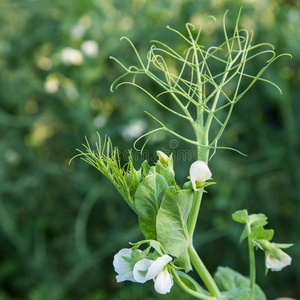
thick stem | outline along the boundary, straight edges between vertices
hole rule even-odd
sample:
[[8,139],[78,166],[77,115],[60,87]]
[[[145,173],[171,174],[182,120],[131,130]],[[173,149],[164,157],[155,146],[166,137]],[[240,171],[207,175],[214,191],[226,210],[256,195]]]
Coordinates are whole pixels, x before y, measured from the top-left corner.
[[203,192],[201,191],[194,191],[193,196],[193,202],[191,210],[188,221],[188,233],[191,240],[193,239],[193,236],[195,228],[197,221],[201,203]]
[[206,286],[209,291],[213,297],[220,298],[221,294],[216,284],[208,270],[206,268],[202,261],[198,255],[192,244],[190,244],[189,249],[189,253],[191,261],[195,269]]

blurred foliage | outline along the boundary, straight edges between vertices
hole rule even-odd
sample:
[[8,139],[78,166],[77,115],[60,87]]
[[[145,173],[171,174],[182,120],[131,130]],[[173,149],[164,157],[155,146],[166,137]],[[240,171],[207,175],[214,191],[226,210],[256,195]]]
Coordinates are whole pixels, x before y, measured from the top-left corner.
[[[231,122],[220,143],[238,149],[247,154],[246,158],[229,151],[219,151],[212,159],[210,165],[217,185],[210,188],[203,205],[195,241],[201,256],[213,272],[220,265],[227,265],[244,274],[249,273],[245,245],[238,245],[239,227],[231,222],[231,212],[246,207],[250,213],[263,212],[269,217],[270,226],[275,229],[275,242],[296,243],[288,252],[293,258],[292,266],[279,273],[264,274],[263,257],[258,256],[258,281],[270,299],[281,296],[300,298],[300,246],[299,242],[300,164],[300,101],[299,93],[300,79],[300,6],[297,0],[202,1],[198,0],[109,0],[64,0],[2,0],[0,6],[0,280],[0,299],[60,300],[67,299],[99,300],[104,299],[173,299],[192,299],[175,287],[167,297],[155,294],[152,284],[139,285],[130,283],[116,284],[112,263],[113,255],[141,237],[136,218],[105,178],[82,161],[76,159],[71,165],[67,164],[87,135],[92,145],[98,130],[102,135],[108,134],[121,151],[131,148],[135,138],[146,130],[156,128],[152,120],[144,114],[145,109],[158,115],[174,130],[186,130],[172,117],[155,105],[145,95],[131,87],[123,87],[112,93],[108,90],[111,84],[121,73],[120,67],[108,58],[111,54],[129,65],[135,58],[129,45],[119,40],[124,34],[130,38],[143,56],[148,49],[150,39],[157,39],[182,49],[178,39],[166,29],[167,24],[185,33],[185,22],[191,22],[198,26],[208,14],[218,17],[216,23],[210,21],[205,25],[201,43],[211,45],[222,40],[221,24],[224,11],[230,10],[227,21],[229,30],[233,25],[239,9],[243,5],[241,25],[255,32],[255,42],[269,42],[275,45],[277,53],[291,52],[293,59],[281,58],[264,75],[282,87],[283,96],[270,86],[260,83],[255,86],[236,107]],[[156,149],[177,153],[188,146],[161,134],[157,139],[147,144],[148,159],[154,159]],[[178,181],[182,184],[186,179],[191,161],[179,159],[174,163]],[[145,79],[144,85],[155,93],[157,87]],[[72,52],[72,61],[65,60],[65,50]]]

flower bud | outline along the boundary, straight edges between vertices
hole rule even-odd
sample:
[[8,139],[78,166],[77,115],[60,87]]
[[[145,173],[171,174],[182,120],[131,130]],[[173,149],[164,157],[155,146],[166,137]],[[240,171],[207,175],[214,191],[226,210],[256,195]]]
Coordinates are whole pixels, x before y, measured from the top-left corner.
[[192,183],[194,191],[195,189],[196,191],[197,187],[196,183],[199,183],[204,182],[209,179],[211,178],[212,174],[208,166],[204,161],[198,160],[191,165],[190,170],[190,180]]
[[161,151],[157,151],[157,154],[159,158],[159,160],[163,165],[167,166],[168,164],[169,157],[164,153]]

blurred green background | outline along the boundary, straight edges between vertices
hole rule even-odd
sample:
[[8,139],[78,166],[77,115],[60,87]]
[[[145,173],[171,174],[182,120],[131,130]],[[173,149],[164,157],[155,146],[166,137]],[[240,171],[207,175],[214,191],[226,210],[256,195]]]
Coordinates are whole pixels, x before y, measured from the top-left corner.
[[[167,24],[185,33],[185,22],[191,22],[198,26],[204,17],[211,14],[217,17],[217,23],[210,22],[203,33],[202,42],[209,45],[223,41],[221,25],[224,12],[229,9],[228,28],[232,29],[240,6],[244,6],[240,26],[254,31],[255,43],[268,42],[274,44],[277,53],[291,52],[293,59],[283,58],[275,62],[264,76],[282,87],[283,96],[269,85],[258,83],[235,108],[230,124],[220,143],[238,149],[247,154],[246,158],[234,152],[220,150],[209,163],[218,185],[209,188],[198,223],[195,244],[201,256],[213,274],[218,265],[229,266],[243,274],[248,275],[248,260],[246,244],[237,244],[242,228],[231,220],[231,212],[246,207],[250,213],[263,212],[269,217],[269,228],[275,229],[275,242],[296,243],[287,251],[293,258],[293,265],[280,272],[264,274],[264,258],[262,253],[257,253],[258,282],[270,300],[280,296],[300,298],[300,218],[299,214],[300,192],[300,94],[300,6],[298,0],[251,0],[247,1],[155,0],[1,0],[0,7],[0,256],[0,299],[60,300],[67,299],[101,300],[106,299],[192,299],[175,287],[169,295],[163,296],[156,294],[151,281],[144,285],[129,283],[116,284],[112,261],[115,253],[141,238],[136,217],[106,179],[94,169],[79,159],[68,164],[87,136],[93,145],[97,130],[101,135],[108,134],[121,151],[131,148],[135,138],[146,130],[154,129],[156,125],[143,111],[147,110],[159,117],[175,130],[181,130],[182,124],[155,105],[142,93],[131,87],[123,87],[111,94],[110,84],[124,71],[108,57],[115,56],[127,65],[137,63],[130,46],[118,39],[124,35],[130,38],[139,50],[142,56],[146,54],[151,39],[163,40],[177,49],[182,49],[182,42],[166,29]],[[175,153],[190,146],[161,134],[158,139],[148,144],[146,149],[153,160],[157,149]],[[174,161],[178,184],[185,182],[191,161],[182,160]],[[155,94],[156,87],[146,78],[142,83]],[[260,68],[259,61],[252,69]]]

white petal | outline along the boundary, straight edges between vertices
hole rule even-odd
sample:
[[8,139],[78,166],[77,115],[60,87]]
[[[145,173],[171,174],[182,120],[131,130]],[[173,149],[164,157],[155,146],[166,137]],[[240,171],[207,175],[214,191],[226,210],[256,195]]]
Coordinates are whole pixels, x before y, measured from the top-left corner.
[[191,165],[190,170],[190,179],[192,183],[194,191],[195,189],[196,191],[196,181],[199,182],[204,182],[209,179],[211,178],[212,174],[208,166],[204,161],[198,160]]
[[165,294],[170,292],[171,288],[173,285],[173,278],[171,274],[165,269],[159,273],[154,280],[155,281],[155,285],[154,286],[156,291],[161,294]]
[[152,279],[157,276],[172,259],[173,258],[168,255],[163,255],[163,256],[156,259],[150,266],[146,275],[146,280],[148,280]]
[[114,256],[113,265],[116,273],[120,274],[124,274],[131,271],[132,265],[123,258],[126,257],[131,258],[131,254],[132,250],[130,249],[125,249],[127,248],[123,249],[122,249]]
[[146,275],[149,268],[153,263],[155,261],[147,259],[142,259],[135,264],[133,271],[133,276],[136,282],[143,283],[150,279],[146,279]]
[[281,260],[279,260],[275,257],[269,254],[267,255],[266,262],[266,266],[267,268],[272,270],[273,271],[280,271],[285,267],[289,265],[290,265],[292,260],[290,256],[281,250]]
[[117,283],[125,281],[130,281],[135,282],[135,280],[133,276],[133,271],[131,271],[124,274],[121,274],[116,276]]

